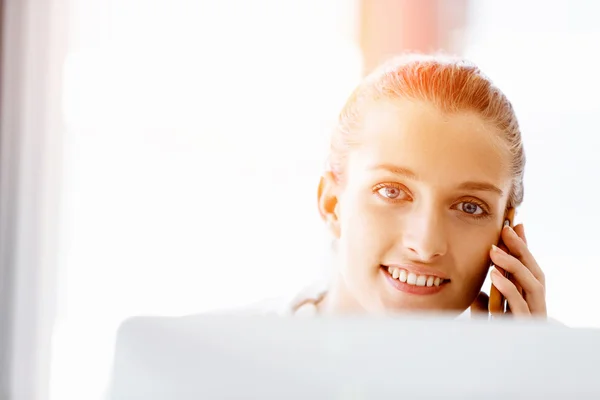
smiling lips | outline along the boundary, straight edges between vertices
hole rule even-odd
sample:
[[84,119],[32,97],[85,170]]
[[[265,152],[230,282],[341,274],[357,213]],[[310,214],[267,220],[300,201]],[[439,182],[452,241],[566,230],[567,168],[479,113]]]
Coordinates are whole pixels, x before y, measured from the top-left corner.
[[438,276],[422,274],[418,274],[399,267],[382,265],[381,267],[390,282],[398,290],[414,294],[431,294],[436,293],[445,287],[445,285],[451,281]]
[[412,272],[408,272],[407,270],[395,267],[388,267],[388,273],[395,279],[397,279],[401,282],[406,283],[410,285],[421,286],[440,286],[445,280],[439,277],[428,275],[418,275]]

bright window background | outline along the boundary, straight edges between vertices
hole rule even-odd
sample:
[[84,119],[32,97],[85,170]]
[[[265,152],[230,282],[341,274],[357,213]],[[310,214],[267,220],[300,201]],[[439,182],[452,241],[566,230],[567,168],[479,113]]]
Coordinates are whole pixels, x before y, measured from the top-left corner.
[[124,318],[138,314],[180,315],[245,305],[265,299],[294,293],[324,272],[328,241],[316,208],[317,183],[325,162],[328,134],[340,108],[361,75],[361,57],[354,38],[355,12],[352,1],[269,1],[121,0],[96,2],[72,0],[70,52],[65,67],[64,110],[68,128],[66,143],[60,298],[51,391],[54,400],[100,397],[106,381],[115,329]]
[[[127,316],[139,314],[179,315],[244,305],[266,298],[292,294],[326,269],[329,242],[316,213],[316,187],[324,162],[329,127],[361,73],[361,60],[355,37],[357,7],[353,1],[339,0],[240,1],[130,0],[96,1],[72,0],[70,42],[65,71],[64,113],[68,128],[65,150],[64,202],[62,217],[59,315],[55,333],[51,391],[53,400],[100,398],[105,385],[116,326]],[[549,310],[554,317],[572,326],[600,326],[594,287],[600,276],[593,250],[600,239],[600,216],[594,196],[599,168],[597,159],[600,80],[594,75],[600,68],[597,47],[600,31],[591,17],[596,2],[560,2],[472,1],[467,29],[462,33],[464,53],[478,63],[511,98],[520,117],[528,156],[525,203],[517,218],[525,223],[532,248],[547,274]]]
[[571,326],[600,326],[599,300],[595,286],[600,279],[600,264],[594,250],[600,241],[600,210],[597,199],[600,165],[597,154],[600,147],[600,103],[597,98],[600,91],[600,28],[596,17],[600,11],[600,3],[591,1],[486,1],[471,2],[465,52],[498,84],[512,101],[518,115],[524,137],[527,159],[525,183],[525,200],[517,219],[524,223],[530,247],[546,274],[548,307],[550,315]]

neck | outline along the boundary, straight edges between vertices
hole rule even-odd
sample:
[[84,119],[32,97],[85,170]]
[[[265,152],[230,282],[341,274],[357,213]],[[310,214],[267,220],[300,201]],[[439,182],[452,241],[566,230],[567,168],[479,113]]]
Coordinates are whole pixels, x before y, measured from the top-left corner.
[[330,315],[345,314],[353,314],[362,313],[365,311],[363,307],[354,297],[349,290],[343,277],[339,272],[336,272],[331,285],[328,291],[323,298],[317,305],[317,309],[320,314]]

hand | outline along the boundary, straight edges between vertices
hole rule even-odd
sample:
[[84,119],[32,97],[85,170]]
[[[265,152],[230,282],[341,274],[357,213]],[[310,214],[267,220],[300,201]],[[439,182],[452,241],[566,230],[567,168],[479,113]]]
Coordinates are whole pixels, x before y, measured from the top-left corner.
[[[501,238],[509,252],[493,245],[490,251],[490,257],[495,266],[490,273],[493,286],[506,298],[511,313],[515,316],[532,316],[545,318],[547,316],[545,294],[545,276],[527,246],[523,225],[519,224],[514,229],[507,226],[503,227]],[[504,271],[510,273],[510,279],[504,276]]]

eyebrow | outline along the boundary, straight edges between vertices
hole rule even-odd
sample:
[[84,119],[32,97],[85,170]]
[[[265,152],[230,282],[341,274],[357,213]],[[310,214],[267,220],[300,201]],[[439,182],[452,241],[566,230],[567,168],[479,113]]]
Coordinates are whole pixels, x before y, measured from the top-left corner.
[[419,180],[417,174],[407,168],[394,165],[390,164],[380,164],[370,168],[373,170],[382,170],[414,180]]
[[465,182],[458,186],[460,189],[478,191],[487,191],[494,192],[501,196],[503,195],[503,191],[495,185],[483,182],[475,182],[469,181],[471,182]]
[[[480,191],[493,192],[501,196],[505,193],[501,189],[494,185],[486,182],[469,181],[461,183],[458,187],[459,189],[466,190]],[[420,180],[417,174],[411,170],[407,168],[391,164],[379,164],[370,169],[375,170],[382,170],[390,172],[394,174],[402,176],[409,179],[416,180]]]

